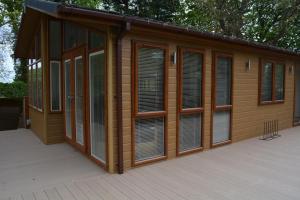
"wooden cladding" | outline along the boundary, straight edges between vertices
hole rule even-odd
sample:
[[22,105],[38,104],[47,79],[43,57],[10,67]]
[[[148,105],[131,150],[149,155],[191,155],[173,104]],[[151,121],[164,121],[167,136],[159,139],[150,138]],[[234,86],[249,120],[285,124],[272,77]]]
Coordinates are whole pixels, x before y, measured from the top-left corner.
[[215,52],[213,56],[212,77],[212,104],[211,127],[211,147],[222,145],[231,142],[232,112],[232,103],[233,99],[232,95],[233,87],[233,59],[232,55],[228,54],[220,53]]
[[205,86],[204,77],[205,77],[204,72],[204,51],[196,49],[180,48],[178,50],[178,62],[177,73],[178,77],[177,98],[177,151],[177,155],[185,154],[199,150],[201,150],[203,146],[203,126],[204,114],[203,116],[204,108],[204,90]]
[[166,145],[167,147],[167,80],[168,76],[167,72],[168,66],[168,47],[161,45],[151,44],[143,42],[133,42],[133,54],[132,81],[133,101],[132,124],[132,164],[135,166],[143,163],[166,158],[167,152]]
[[259,78],[259,96],[258,94],[259,100],[258,98],[259,105],[271,104],[278,103],[282,103],[284,102],[285,92],[285,65],[283,62],[279,62],[271,60],[265,60],[261,59],[260,61]]

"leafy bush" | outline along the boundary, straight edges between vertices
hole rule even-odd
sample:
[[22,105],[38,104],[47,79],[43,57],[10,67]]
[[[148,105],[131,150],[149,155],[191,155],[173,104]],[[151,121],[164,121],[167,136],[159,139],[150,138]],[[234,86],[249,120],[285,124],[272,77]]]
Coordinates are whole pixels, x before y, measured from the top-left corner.
[[21,81],[14,81],[16,82],[8,83],[0,83],[0,97],[13,98],[22,98],[22,97],[27,95],[27,84]]

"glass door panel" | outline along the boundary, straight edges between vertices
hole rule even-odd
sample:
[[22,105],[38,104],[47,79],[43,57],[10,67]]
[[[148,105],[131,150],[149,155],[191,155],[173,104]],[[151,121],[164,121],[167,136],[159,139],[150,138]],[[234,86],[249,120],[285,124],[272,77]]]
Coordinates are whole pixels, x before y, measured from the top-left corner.
[[105,122],[105,113],[104,100],[105,102],[104,94],[105,90],[104,89],[104,68],[105,64],[104,59],[104,51],[98,51],[100,52],[91,53],[89,56],[89,66],[90,80],[89,84],[90,92],[90,129],[91,151],[91,155],[97,159],[105,163],[106,159],[106,145]]
[[65,60],[64,63],[64,70],[65,78],[64,76],[65,84],[65,98],[64,96],[65,102],[65,126],[66,136],[70,139],[72,139],[72,135],[71,116],[71,104],[72,100],[71,89],[71,81],[70,77],[71,69],[71,60]]
[[215,57],[215,65],[213,69],[214,71],[213,90],[214,88],[213,95],[214,95],[213,99],[213,109],[212,116],[213,114],[213,119],[212,143],[213,147],[215,145],[227,143],[231,141],[231,126],[232,104],[232,55],[216,54]]
[[84,137],[83,118],[83,107],[84,87],[84,75],[83,60],[82,56],[80,56],[75,58],[75,116],[76,136],[76,142],[82,145],[84,145]]

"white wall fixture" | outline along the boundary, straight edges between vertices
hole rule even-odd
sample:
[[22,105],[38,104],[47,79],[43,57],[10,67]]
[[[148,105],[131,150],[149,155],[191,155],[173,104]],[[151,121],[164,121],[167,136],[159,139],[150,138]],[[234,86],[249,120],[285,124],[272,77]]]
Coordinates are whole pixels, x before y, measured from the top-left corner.
[[251,61],[249,58],[248,60],[245,64],[245,68],[248,73],[251,69]]
[[171,56],[171,60],[174,65],[177,63],[177,52],[175,51]]

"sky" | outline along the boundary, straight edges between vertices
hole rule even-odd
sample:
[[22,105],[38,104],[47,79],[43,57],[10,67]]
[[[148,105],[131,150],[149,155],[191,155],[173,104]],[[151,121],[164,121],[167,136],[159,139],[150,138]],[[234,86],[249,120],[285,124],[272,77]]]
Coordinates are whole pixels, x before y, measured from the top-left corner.
[[10,33],[11,35],[11,28],[7,25],[0,27],[0,70],[3,71],[4,69],[5,76],[3,77],[0,76],[0,82],[12,82],[14,78],[15,75],[14,70],[14,64],[13,60],[11,56],[13,53],[12,47],[13,49],[13,47],[11,43],[2,44],[4,43],[1,41],[5,41],[5,38],[9,36]]

